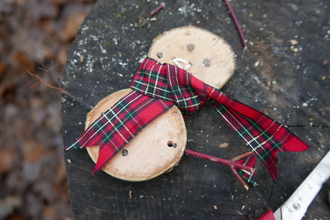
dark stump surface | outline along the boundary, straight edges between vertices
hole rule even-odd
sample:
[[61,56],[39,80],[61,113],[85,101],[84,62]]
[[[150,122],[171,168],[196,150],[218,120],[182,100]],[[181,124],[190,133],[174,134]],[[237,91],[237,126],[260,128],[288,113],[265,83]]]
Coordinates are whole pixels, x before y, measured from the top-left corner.
[[[242,45],[229,13],[223,1],[208,0],[204,1],[166,1],[166,8],[157,14],[154,21],[145,20],[158,4],[144,0],[129,0],[123,1],[99,0],[80,29],[70,53],[65,74],[65,82],[69,91],[84,101],[94,106],[104,97],[118,90],[128,87],[131,79],[139,65],[139,61],[147,54],[153,39],[164,32],[176,27],[191,25],[206,29],[222,37],[230,44],[237,55],[237,67],[235,73],[223,89],[227,93],[233,97],[262,111],[279,121],[291,125],[315,125],[330,126],[330,18],[330,2],[320,0],[264,1],[266,0],[232,1],[232,5],[242,26],[248,42],[248,49],[243,56]],[[101,171],[92,180],[88,180],[94,165],[86,150],[70,150],[65,153],[73,211],[76,219],[247,219],[260,211],[269,208],[276,210],[294,191],[322,158],[330,149],[330,131],[327,127],[291,127],[290,129],[312,146],[308,151],[296,153],[288,152],[278,154],[280,175],[274,187],[269,175],[261,163],[257,164],[257,178],[259,185],[246,192],[227,166],[184,155],[179,165],[172,171],[149,181],[135,183],[119,180],[108,175]],[[234,132],[230,130],[210,106],[207,105],[186,120],[188,136],[187,148],[223,158],[231,158],[249,150]],[[89,109],[64,95],[62,108],[64,145],[69,146],[84,131],[84,121]],[[328,196],[330,185],[328,181],[317,196],[306,213],[305,219],[328,219],[330,215]]]

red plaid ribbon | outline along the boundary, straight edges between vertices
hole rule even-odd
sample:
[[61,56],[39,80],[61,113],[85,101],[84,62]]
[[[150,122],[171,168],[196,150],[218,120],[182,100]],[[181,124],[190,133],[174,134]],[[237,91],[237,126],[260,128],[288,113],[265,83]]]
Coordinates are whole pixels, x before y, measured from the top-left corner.
[[[70,148],[82,148],[91,146],[100,145],[100,150],[98,160],[92,174],[93,175],[98,171],[117,153],[144,127],[153,120],[162,114],[175,104],[181,111],[184,117],[188,116],[196,110],[200,108],[205,102],[210,102],[214,108],[231,128],[239,135],[252,150],[257,157],[264,162],[273,180],[277,179],[278,174],[276,153],[286,151],[303,151],[309,148],[307,144],[279,123],[262,113],[240,102],[230,98],[221,91],[206,84],[184,70],[175,66],[168,64],[161,64],[151,58],[147,58],[141,65],[130,86],[134,91],[125,96],[106,112],[87,129]],[[249,174],[242,172],[240,173],[250,182],[254,183]],[[241,161],[252,166],[255,162],[255,158],[249,158],[249,161]]]

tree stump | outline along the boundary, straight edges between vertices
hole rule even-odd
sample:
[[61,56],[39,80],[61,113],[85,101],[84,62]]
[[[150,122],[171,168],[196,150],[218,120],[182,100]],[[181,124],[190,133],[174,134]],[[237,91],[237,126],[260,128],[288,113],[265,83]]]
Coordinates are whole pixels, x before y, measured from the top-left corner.
[[[231,2],[248,40],[248,48],[244,53],[238,34],[224,3],[220,1],[168,1],[164,10],[149,18],[150,11],[158,6],[154,2],[133,0],[128,2],[105,0],[99,0],[81,27],[70,52],[65,74],[66,89],[84,101],[94,106],[105,97],[117,91],[128,88],[131,78],[139,66],[139,61],[147,55],[154,38],[163,33],[177,27],[192,25],[205,29],[219,36],[228,42],[236,54],[236,69],[234,74],[222,89],[233,97],[265,113],[279,121],[291,125],[308,125],[290,128],[294,132],[312,146],[308,151],[295,153],[288,152],[278,154],[280,176],[274,186],[263,164],[258,163],[256,177],[259,185],[246,192],[237,180],[228,167],[194,157],[183,155],[179,165],[173,171],[161,175],[151,180],[140,182],[129,182],[117,179],[100,171],[92,180],[88,180],[94,165],[85,149],[65,151],[65,155],[73,212],[76,219],[246,219],[258,215],[268,208],[275,210],[289,197],[330,148],[329,128],[321,127],[309,127],[310,124],[330,127],[329,71],[330,67],[329,22],[327,18],[330,11],[329,3],[319,0],[312,2],[305,0],[297,2],[269,2],[265,1]],[[208,154],[229,159],[249,150],[233,131],[229,129],[210,106],[206,105],[185,121],[187,129],[187,148]],[[84,131],[86,115],[90,110],[64,95],[62,113],[64,145],[69,146]],[[307,211],[305,219],[326,219],[330,215],[328,196],[330,186],[328,180]]]

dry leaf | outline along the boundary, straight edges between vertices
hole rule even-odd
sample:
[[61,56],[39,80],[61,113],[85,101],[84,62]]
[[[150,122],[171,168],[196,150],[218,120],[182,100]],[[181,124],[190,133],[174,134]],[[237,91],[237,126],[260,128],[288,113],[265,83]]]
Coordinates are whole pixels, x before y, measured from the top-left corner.
[[67,20],[63,29],[62,35],[61,37],[63,41],[67,41],[68,42],[72,40],[73,40],[77,33],[77,32],[84,20],[87,15],[85,12],[79,12],[72,16]]

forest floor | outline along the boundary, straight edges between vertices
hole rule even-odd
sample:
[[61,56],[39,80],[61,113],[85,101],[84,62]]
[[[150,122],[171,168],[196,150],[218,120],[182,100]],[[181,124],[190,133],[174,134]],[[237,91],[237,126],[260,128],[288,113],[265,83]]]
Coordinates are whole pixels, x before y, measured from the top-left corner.
[[55,81],[44,69],[53,71],[56,78],[62,79],[69,50],[79,27],[95,3],[93,0],[3,0],[0,4],[0,110],[1,117],[0,140],[0,219],[12,220],[27,219],[73,219],[69,194],[69,190],[64,160],[61,125],[61,94],[42,85],[33,86],[39,81],[27,73],[31,72],[38,75],[48,83],[56,85]]

